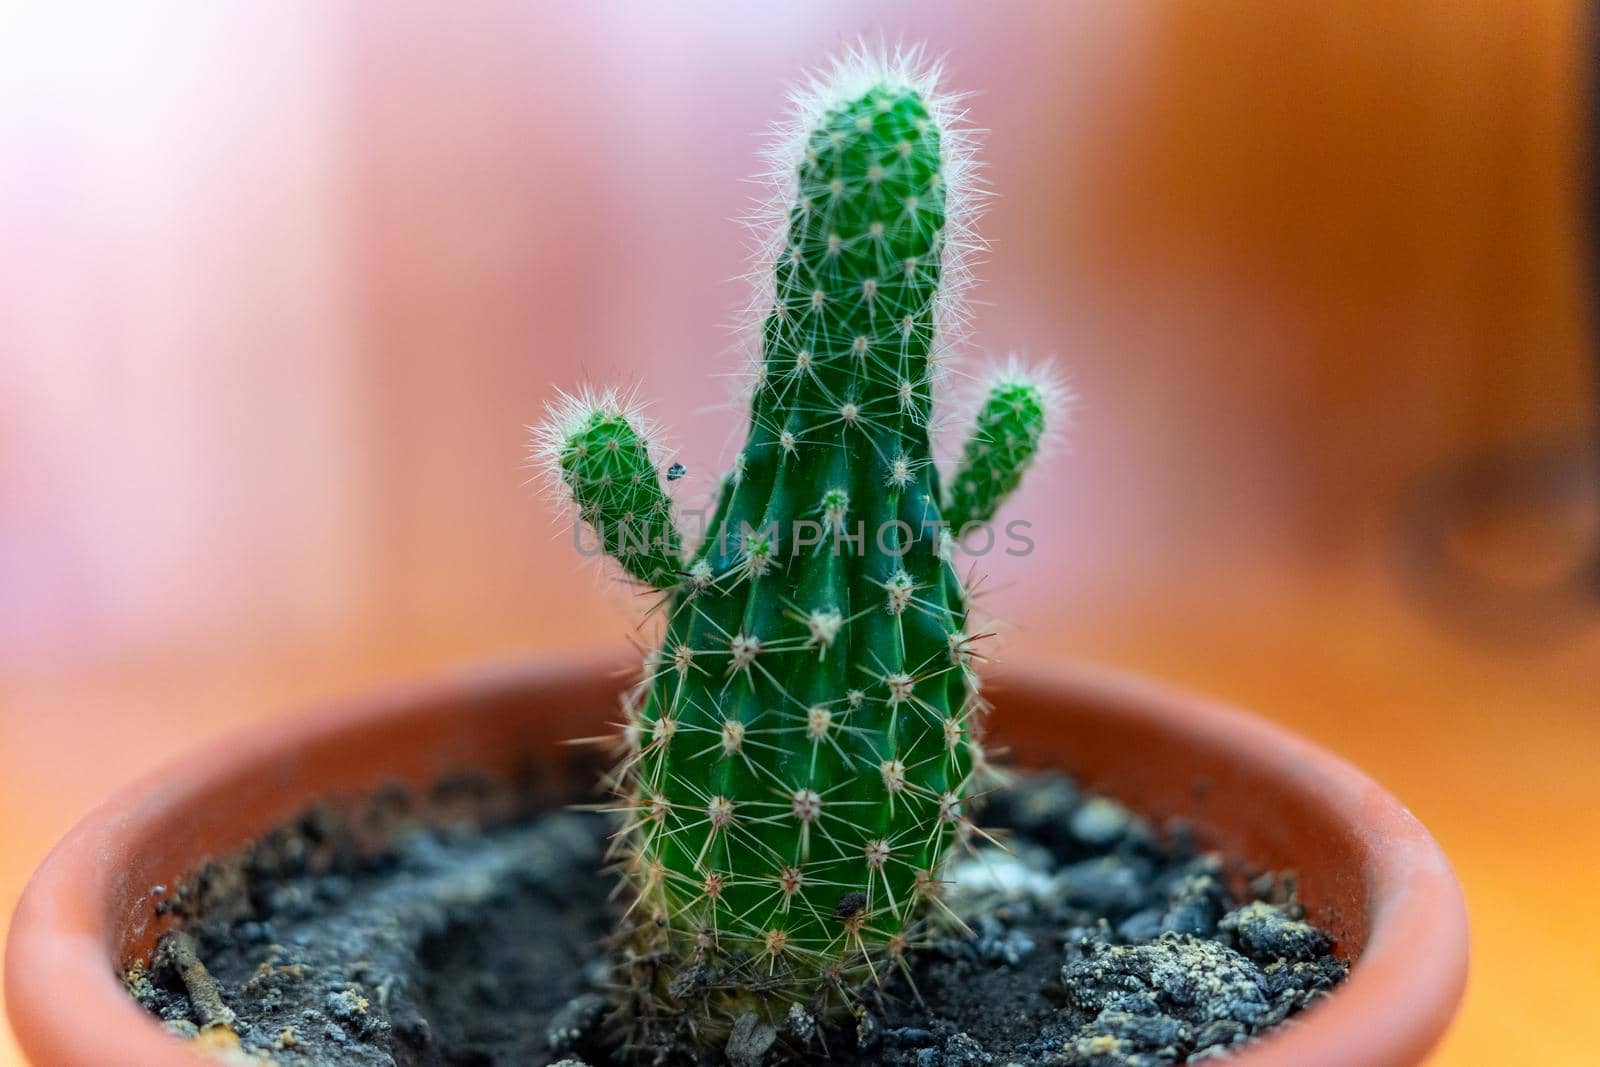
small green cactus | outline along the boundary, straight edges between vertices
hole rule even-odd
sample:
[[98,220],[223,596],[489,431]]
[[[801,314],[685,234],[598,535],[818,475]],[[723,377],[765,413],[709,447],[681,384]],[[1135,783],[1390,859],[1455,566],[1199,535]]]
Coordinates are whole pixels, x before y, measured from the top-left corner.
[[752,391],[749,439],[723,481],[707,537],[685,560],[643,425],[614,395],[563,400],[538,436],[556,484],[629,575],[661,592],[666,609],[665,637],[625,706],[629,753],[617,780],[627,811],[625,864],[640,918],[635,949],[660,978],[647,984],[663,1012],[685,1012],[702,1038],[719,1035],[744,1011],[775,1021],[795,1002],[824,1011],[906,946],[927,903],[938,899],[942,863],[964,833],[985,765],[978,735],[981,708],[966,590],[950,560],[954,541],[945,519],[986,521],[1022,478],[1055,414],[1051,387],[1013,367],[989,392],[946,498],[929,444],[935,370],[957,324],[974,205],[972,137],[916,52],[878,58],[857,50],[797,98],[796,135],[780,148],[785,214],[762,261],[760,356]]

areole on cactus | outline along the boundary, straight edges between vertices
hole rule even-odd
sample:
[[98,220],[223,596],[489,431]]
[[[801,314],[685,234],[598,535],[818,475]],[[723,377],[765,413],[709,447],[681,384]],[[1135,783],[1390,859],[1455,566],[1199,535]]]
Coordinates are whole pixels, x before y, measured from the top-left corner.
[[971,132],[918,51],[883,56],[856,49],[796,96],[793,132],[776,150],[782,211],[760,262],[760,353],[750,399],[750,436],[722,483],[707,535],[686,559],[651,449],[651,430],[616,393],[564,397],[538,432],[538,447],[560,490],[629,576],[662,592],[666,632],[626,705],[629,752],[617,780],[628,820],[621,840],[638,923],[635,953],[660,975],[652,990],[665,1009],[690,1011],[701,1033],[718,1034],[743,1011],[776,1020],[795,1002],[821,1011],[846,1001],[845,989],[898,956],[938,898],[944,861],[969,827],[969,803],[982,789],[981,710],[967,592],[952,562],[953,527],[989,519],[1035,457],[1058,397],[1046,379],[1014,365],[994,381],[944,493],[929,439],[936,371],[958,330],[975,203]]

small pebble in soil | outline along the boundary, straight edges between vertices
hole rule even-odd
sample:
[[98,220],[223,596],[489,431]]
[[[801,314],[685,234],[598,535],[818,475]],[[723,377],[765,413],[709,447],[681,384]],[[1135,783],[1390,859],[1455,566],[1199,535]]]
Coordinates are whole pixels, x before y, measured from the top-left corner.
[[[414,802],[395,792],[350,825],[318,812],[265,839],[255,851],[159,896],[158,907],[182,918],[149,967],[129,966],[123,980],[130,994],[180,1036],[203,1041],[220,1020],[230,1020],[231,1056],[284,1067],[511,1067],[619,1067],[627,1061],[607,1046],[610,969],[602,946],[617,917],[608,880],[599,874],[607,825],[597,816],[560,811],[513,819],[486,831],[462,820],[478,806],[504,811],[506,798],[478,783],[454,782],[431,799],[454,821],[431,825]],[[749,1013],[736,1020],[720,1051],[668,1050],[664,1062],[770,1067],[795,1058],[898,1067],[982,1067],[1032,1063],[1057,1067],[1155,1067],[1212,1060],[1326,995],[1347,973],[1325,933],[1304,920],[1289,878],[1261,877],[1236,897],[1218,857],[1196,852],[1190,826],[1160,828],[1112,799],[1084,794],[1065,774],[1027,774],[992,799],[983,821],[1007,833],[1007,849],[985,847],[951,865],[946,902],[963,925],[948,924],[906,957],[910,970],[864,998],[852,1021],[827,1024],[797,1004],[774,1026]],[[357,846],[357,831],[369,840],[375,828],[389,830],[393,846],[374,857]],[[704,976],[683,967],[671,987],[691,997]]]
[[1104,848],[1114,845],[1128,835],[1130,829],[1138,819],[1129,809],[1112,799],[1103,797],[1091,797],[1077,807],[1071,816],[1068,824],[1072,834],[1082,845],[1091,848]]
[[819,1025],[815,1016],[797,1004],[790,1006],[782,1028],[783,1032],[796,1040],[801,1045],[808,1044],[817,1031]]
[[1310,961],[1326,954],[1332,945],[1327,935],[1304,921],[1286,915],[1282,909],[1258,900],[1222,918],[1220,929],[1241,951],[1258,960]]
[[569,1000],[558,1011],[546,1029],[546,1043],[550,1049],[560,1052],[569,1051],[580,1040],[593,1029],[607,1010],[608,1000],[598,993],[590,992],[581,994]]
[[776,1041],[778,1036],[776,1028],[764,1022],[753,1012],[746,1012],[736,1019],[726,1043],[725,1054],[730,1067],[760,1067],[768,1051]]

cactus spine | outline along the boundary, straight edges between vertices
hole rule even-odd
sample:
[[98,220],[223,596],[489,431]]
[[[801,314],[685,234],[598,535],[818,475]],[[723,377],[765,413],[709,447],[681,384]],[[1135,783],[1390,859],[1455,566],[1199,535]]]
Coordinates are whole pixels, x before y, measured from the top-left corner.
[[[785,161],[789,202],[779,238],[760,266],[770,273],[747,441],[723,483],[708,537],[686,561],[638,420],[614,399],[567,401],[540,433],[546,458],[580,514],[631,576],[662,591],[668,610],[664,638],[627,706],[631,750],[619,781],[627,806],[628,865],[652,959],[671,959],[658,991],[676,1006],[692,1005],[702,1032],[714,1034],[747,1009],[774,1019],[794,1001],[826,1008],[831,995],[903,948],[924,903],[937,897],[942,863],[964,827],[982,760],[966,593],[950,559],[951,540],[929,438],[934,370],[953,319],[946,277],[961,272],[971,207],[969,137],[914,52],[887,60],[854,53],[814,86],[800,109],[803,137]],[[987,399],[952,485],[956,522],[988,518],[1033,458],[1048,417],[1049,389],[1014,374]]]

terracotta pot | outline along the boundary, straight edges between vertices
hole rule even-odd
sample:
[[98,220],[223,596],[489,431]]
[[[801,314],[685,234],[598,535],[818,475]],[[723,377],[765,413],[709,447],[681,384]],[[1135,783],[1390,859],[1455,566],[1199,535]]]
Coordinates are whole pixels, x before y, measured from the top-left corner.
[[[149,888],[179,883],[206,858],[232,852],[323,798],[356,795],[395,780],[422,785],[464,768],[510,774],[534,758],[547,764],[553,799],[581,795],[567,774],[575,750],[561,741],[594,733],[612,714],[620,682],[601,663],[570,665],[539,664],[476,672],[270,724],[214,746],[115,796],[77,826],[46,860],[24,893],[11,927],[5,977],[10,1016],[22,1048],[36,1067],[191,1067],[212,1062],[169,1036],[125,994],[116,976],[119,963],[150,952],[162,930]],[[1464,901],[1447,862],[1424,828],[1394,798],[1350,765],[1273,725],[1201,699],[1095,668],[1054,673],[1000,672],[989,687],[997,699],[992,734],[1020,765],[1061,767],[1150,816],[1187,815],[1199,825],[1203,843],[1262,864],[1295,869],[1312,919],[1336,935],[1340,951],[1357,959],[1349,979],[1332,997],[1229,1061],[1242,1067],[1396,1067],[1419,1064],[1446,1028],[1463,990],[1468,965]]]

